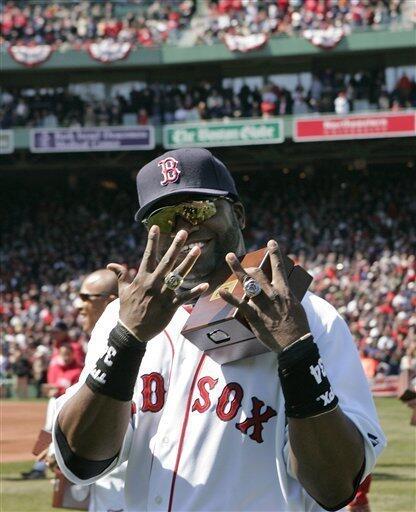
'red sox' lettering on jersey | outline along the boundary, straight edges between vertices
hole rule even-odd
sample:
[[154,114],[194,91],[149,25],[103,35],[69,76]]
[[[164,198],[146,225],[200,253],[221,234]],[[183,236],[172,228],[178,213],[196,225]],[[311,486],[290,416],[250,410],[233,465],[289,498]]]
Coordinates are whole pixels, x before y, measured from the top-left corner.
[[218,401],[216,411],[219,418],[223,421],[229,421],[235,417],[239,408],[241,407],[241,403],[244,393],[242,388],[237,382],[233,382],[228,384],[224,387],[223,391]]
[[[164,379],[162,375],[156,372],[140,376],[143,382],[142,396],[144,400],[140,411],[156,413],[160,411],[164,406],[166,393]],[[243,434],[248,435],[253,440],[259,443],[263,443],[262,432],[264,428],[262,423],[267,423],[269,419],[277,415],[276,411],[268,405],[262,414],[261,409],[265,406],[264,402],[256,397],[252,397],[252,407],[251,412],[252,416],[247,418],[242,422],[235,424],[236,428]],[[235,418],[241,406],[244,395],[243,387],[236,382],[232,382],[225,385],[218,399],[215,411],[218,417],[221,421],[228,422]],[[210,376],[203,376],[198,380],[197,385],[199,393],[199,397],[194,400],[191,410],[192,412],[205,413],[209,410],[212,404],[210,393],[217,385],[218,380]]]
[[208,375],[204,377],[200,378],[197,384],[201,397],[195,400],[192,407],[192,411],[198,411],[199,413],[203,413],[209,409],[211,405],[211,401],[209,396],[209,392],[206,388],[207,385],[210,391],[217,385],[218,379],[214,379]]
[[261,414],[260,412],[263,406],[265,405],[263,401],[260,400],[256,397],[252,397],[253,407],[251,411],[252,417],[248,418],[243,422],[236,424],[236,428],[246,435],[252,426],[252,432],[249,436],[251,439],[259,443],[263,442],[262,434],[263,428],[263,423],[265,423],[271,418],[277,415],[277,412],[269,406],[267,406],[265,411]]
[[150,412],[154,413],[159,412],[162,408],[164,404],[166,391],[165,389],[163,376],[156,372],[153,372],[149,374],[142,375],[141,378],[143,382],[143,388],[142,392],[143,402],[141,409],[144,412]]

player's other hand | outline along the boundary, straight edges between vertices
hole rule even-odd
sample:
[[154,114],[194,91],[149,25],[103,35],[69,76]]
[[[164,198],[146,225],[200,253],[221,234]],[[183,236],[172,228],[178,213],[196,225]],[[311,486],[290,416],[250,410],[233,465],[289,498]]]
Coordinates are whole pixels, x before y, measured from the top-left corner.
[[186,231],[182,230],[177,233],[171,245],[159,263],[157,259],[157,254],[159,239],[159,226],[152,226],[148,234],[147,244],[137,273],[133,280],[129,279],[128,270],[123,266],[112,262],[106,267],[116,273],[118,280],[120,307],[120,321],[141,341],[146,342],[162,331],[168,324],[179,306],[197,297],[208,289],[208,283],[202,283],[187,291],[173,291],[167,287],[164,280],[167,274],[172,271],[184,278],[192,268],[200,254],[200,249],[196,246],[189,252],[180,264],[176,266],[176,262],[188,236]]
[[243,269],[237,257],[234,253],[227,254],[226,261],[231,269],[242,284],[247,276],[254,278],[261,286],[260,294],[248,300],[241,300],[224,289],[219,292],[223,299],[238,309],[244,315],[257,338],[273,351],[278,352],[303,336],[310,331],[305,311],[300,303],[290,290],[286,273],[284,269],[283,259],[280,250],[276,241],[270,240],[267,245],[272,268],[272,281],[268,279],[260,268]]

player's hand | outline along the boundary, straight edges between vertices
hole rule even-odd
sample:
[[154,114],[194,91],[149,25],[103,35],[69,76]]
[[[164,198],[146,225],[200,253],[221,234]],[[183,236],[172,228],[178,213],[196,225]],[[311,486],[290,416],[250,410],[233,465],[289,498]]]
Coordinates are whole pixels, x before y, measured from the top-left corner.
[[186,230],[180,230],[176,235],[171,245],[158,264],[157,259],[157,251],[159,240],[159,226],[153,226],[149,231],[147,243],[140,266],[134,279],[130,282],[127,269],[121,265],[112,263],[106,267],[116,273],[118,280],[118,289],[120,301],[120,321],[141,341],[146,342],[162,331],[168,324],[179,306],[195,298],[208,289],[208,283],[202,283],[185,292],[171,291],[164,283],[165,276],[173,270],[185,278],[199,257],[201,251],[199,247],[193,247],[180,264],[176,266],[176,262],[188,236]]
[[58,469],[58,466],[55,455],[51,454],[46,457],[46,464],[51,471],[55,471],[55,469]]
[[277,242],[270,240],[267,245],[271,262],[272,278],[271,283],[260,268],[243,269],[238,259],[234,253],[227,254],[226,260],[231,269],[242,284],[246,276],[253,277],[260,285],[262,289],[261,293],[253,298],[241,300],[225,290],[219,292],[224,300],[235,307],[243,314],[257,338],[273,351],[278,352],[309,332],[310,330],[306,314],[302,306],[290,290],[284,268],[283,259]]
[[46,461],[49,447],[48,447],[43,450],[36,456],[36,460],[39,461]]

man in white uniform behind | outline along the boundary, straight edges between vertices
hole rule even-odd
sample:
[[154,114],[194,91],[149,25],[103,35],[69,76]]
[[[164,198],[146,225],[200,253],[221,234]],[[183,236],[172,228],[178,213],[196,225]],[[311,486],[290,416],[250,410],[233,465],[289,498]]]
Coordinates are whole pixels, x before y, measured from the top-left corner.
[[[90,337],[95,325],[109,303],[116,299],[118,294],[117,280],[114,273],[106,269],[99,269],[86,277],[83,281],[80,289],[78,306],[79,310],[79,316],[83,330]],[[95,512],[120,511],[125,510],[124,495],[124,482],[127,463],[124,463],[90,486],[89,512]]]

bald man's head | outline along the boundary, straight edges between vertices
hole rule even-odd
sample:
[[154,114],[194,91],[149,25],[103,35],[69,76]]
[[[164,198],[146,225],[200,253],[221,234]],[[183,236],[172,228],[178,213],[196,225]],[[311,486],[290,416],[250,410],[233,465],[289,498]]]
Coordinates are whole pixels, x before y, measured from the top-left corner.
[[79,293],[81,300],[80,315],[82,326],[85,332],[90,333],[109,302],[113,301],[118,295],[118,284],[117,279],[114,273],[106,269],[100,269],[86,276],[83,282]]
[[88,290],[94,290],[94,292],[90,291],[87,293],[100,293],[117,296],[118,292],[118,282],[115,273],[109,270],[105,269],[100,269],[88,275],[83,282],[81,288],[81,294],[84,287],[88,287]]

